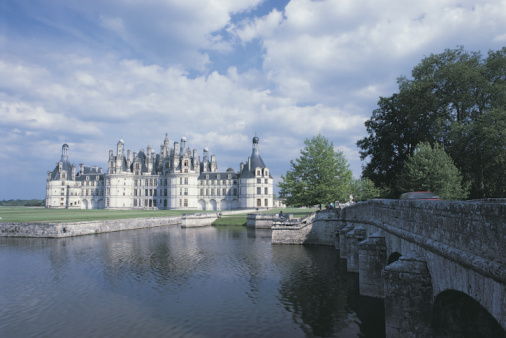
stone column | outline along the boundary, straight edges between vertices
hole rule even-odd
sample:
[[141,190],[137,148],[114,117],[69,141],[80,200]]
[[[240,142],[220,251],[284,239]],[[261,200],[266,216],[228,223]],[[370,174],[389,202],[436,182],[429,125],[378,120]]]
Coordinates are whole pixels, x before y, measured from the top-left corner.
[[348,258],[347,241],[346,234],[354,228],[353,225],[347,225],[339,231],[339,242],[340,258]]
[[431,323],[432,311],[432,303],[433,293],[430,274],[424,259],[415,255],[403,256],[397,261],[388,265],[383,269],[382,274],[384,278],[385,312],[385,325],[387,337],[432,337]]
[[346,234],[347,256],[348,254],[347,261],[347,270],[350,272],[359,272],[359,257],[358,244],[366,238],[366,230],[361,227],[357,227]]
[[365,240],[359,243],[358,252],[359,250],[359,289],[361,295],[378,298],[384,298],[384,281],[381,272],[387,261],[386,255],[386,245],[385,238],[381,232],[378,232],[371,235]]

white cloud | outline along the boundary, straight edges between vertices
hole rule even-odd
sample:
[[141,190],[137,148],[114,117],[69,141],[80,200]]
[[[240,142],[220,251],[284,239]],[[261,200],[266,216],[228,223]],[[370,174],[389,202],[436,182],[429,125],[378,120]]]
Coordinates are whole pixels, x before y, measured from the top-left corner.
[[[347,155],[356,178],[361,172],[355,141],[365,136],[364,121],[375,107],[378,97],[390,95],[396,90],[395,77],[408,73],[426,55],[463,44],[467,50],[499,50],[506,39],[506,1],[430,0],[421,2],[361,0],[290,1],[284,10],[270,9],[261,17],[252,16],[261,1],[155,0],[65,2],[60,0],[49,0],[20,5],[19,20],[24,13],[29,23],[6,21],[0,33],[0,130],[4,136],[0,142],[0,159],[15,159],[17,154],[26,153],[33,158],[32,172],[42,172],[43,177],[59,158],[63,141],[71,144],[71,161],[105,166],[109,149],[114,149],[119,138],[123,138],[128,149],[135,151],[150,145],[157,150],[167,131],[171,140],[186,136],[192,149],[207,147],[216,155],[221,169],[235,168],[250,155],[252,137],[257,133],[261,140],[261,154],[276,178],[287,171],[290,159],[297,158],[305,140],[321,132]],[[16,160],[1,171],[10,173],[22,170],[27,161]],[[248,64],[250,56],[260,61]]]

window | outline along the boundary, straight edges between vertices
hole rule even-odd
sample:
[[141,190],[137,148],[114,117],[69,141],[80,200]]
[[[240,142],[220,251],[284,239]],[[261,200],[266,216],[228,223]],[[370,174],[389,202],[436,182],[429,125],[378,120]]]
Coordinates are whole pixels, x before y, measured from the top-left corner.
[[267,207],[268,207],[268,199],[265,199],[264,202],[264,206]]
[[237,196],[237,188],[234,188],[233,191],[233,195],[236,196]]
[[185,177],[184,180],[184,184],[187,185],[188,185],[188,177]]
[[148,191],[148,189],[145,189],[145,195],[143,196],[149,196]]
[[224,187],[222,190],[222,193],[225,197],[226,193],[226,189]]
[[188,207],[188,199],[184,199],[184,207]]
[[215,189],[213,189],[215,188],[211,189],[211,196],[214,196],[215,194]]
[[261,184],[261,180],[259,177],[257,180],[257,184]]
[[202,197],[204,190],[204,189],[200,189],[200,194]]
[[261,188],[259,187],[257,187],[257,194],[261,194]]
[[184,195],[188,195],[188,188],[184,188]]
[[266,194],[267,196],[268,192],[268,188],[266,188],[268,187],[264,188],[264,194]]
[[261,175],[261,171],[259,170],[257,170],[256,173],[257,176],[260,176]]
[[261,207],[261,201],[262,203],[261,199],[257,199],[257,207]]
[[268,179],[265,179],[265,184],[268,184]]

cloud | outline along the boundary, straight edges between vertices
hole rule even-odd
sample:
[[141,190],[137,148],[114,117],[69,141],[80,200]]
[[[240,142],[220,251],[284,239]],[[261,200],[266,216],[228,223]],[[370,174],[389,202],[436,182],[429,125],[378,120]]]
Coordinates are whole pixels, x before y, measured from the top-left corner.
[[[20,190],[3,179],[0,199],[23,194],[30,196],[30,186],[42,171],[42,187],[46,170],[51,170],[60,156],[62,142],[71,144],[70,156],[72,161],[106,167],[109,149],[114,149],[118,140],[123,137],[127,148],[136,151],[150,145],[157,151],[167,132],[171,141],[186,136],[191,148],[208,148],[216,155],[221,169],[235,168],[251,154],[251,139],[256,133],[260,138],[262,156],[276,178],[287,171],[290,160],[297,157],[305,139],[321,133],[348,157],[355,176],[360,175],[360,162],[355,142],[365,136],[364,122],[375,108],[379,96],[388,96],[397,90],[396,77],[410,74],[411,69],[426,55],[462,45],[468,50],[498,50],[505,42],[506,20],[506,5],[504,1],[430,0],[423,2],[356,0],[292,0],[283,8],[276,3],[257,0],[234,1],[121,0],[71,2],[59,0],[37,0],[29,2],[10,2],[2,7],[0,33],[0,131],[4,136],[0,142],[0,159],[9,164],[0,169],[3,178],[29,167],[30,174],[23,176],[25,186]],[[17,159],[20,153],[30,158]]]

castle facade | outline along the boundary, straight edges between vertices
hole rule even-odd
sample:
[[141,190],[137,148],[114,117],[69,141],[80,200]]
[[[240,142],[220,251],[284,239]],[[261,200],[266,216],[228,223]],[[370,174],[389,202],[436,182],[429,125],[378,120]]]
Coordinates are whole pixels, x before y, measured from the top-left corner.
[[273,179],[259,152],[259,138],[254,136],[252,154],[245,163],[241,163],[239,171],[229,168],[225,171],[219,171],[215,155],[210,155],[208,149],[204,147],[202,160],[197,154],[197,149],[190,150],[184,137],[178,142],[171,143],[166,135],[158,154],[149,145],[146,151],[132,152],[128,150],[125,156],[124,141],[120,140],[117,144],[116,155],[113,150],[109,150],[108,169],[105,174],[101,168],[80,164],[79,168],[69,162],[68,156],[69,148],[68,144],[63,144],[61,158],[54,170],[47,173],[46,208],[89,209],[172,209],[197,210],[223,210],[265,208],[273,208]]

